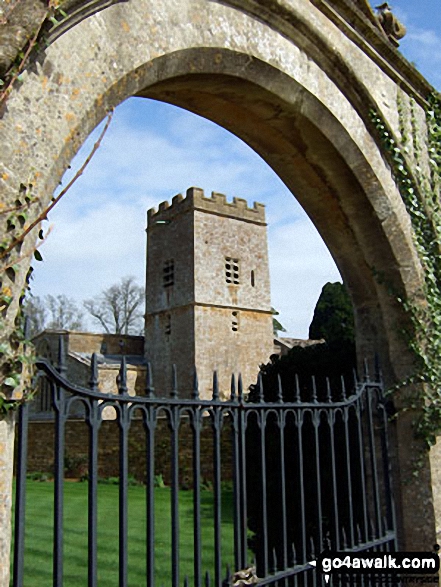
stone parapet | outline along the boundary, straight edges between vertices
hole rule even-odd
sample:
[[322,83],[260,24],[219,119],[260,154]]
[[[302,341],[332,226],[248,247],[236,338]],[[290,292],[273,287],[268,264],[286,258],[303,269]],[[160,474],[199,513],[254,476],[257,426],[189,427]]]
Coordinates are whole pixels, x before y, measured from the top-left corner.
[[227,197],[223,194],[212,192],[211,197],[205,197],[204,192],[201,188],[192,187],[187,189],[185,198],[181,193],[174,196],[171,203],[165,201],[159,204],[158,210],[151,208],[148,212],[148,228],[158,223],[166,223],[172,220],[176,215],[181,214],[190,210],[197,210],[221,216],[238,219],[246,222],[250,222],[261,225],[266,225],[265,216],[265,207],[263,203],[254,202],[253,207],[249,207],[245,199],[234,197],[231,203],[227,201]]

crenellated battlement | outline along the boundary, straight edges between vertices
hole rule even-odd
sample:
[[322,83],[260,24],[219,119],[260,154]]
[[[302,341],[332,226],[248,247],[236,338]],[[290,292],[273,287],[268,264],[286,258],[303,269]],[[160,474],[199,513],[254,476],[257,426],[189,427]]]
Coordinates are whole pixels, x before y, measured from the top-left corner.
[[253,207],[249,207],[245,199],[234,197],[231,203],[227,201],[227,197],[223,194],[212,192],[211,197],[205,197],[204,192],[201,188],[193,187],[187,189],[185,198],[182,194],[178,194],[173,197],[171,204],[166,201],[160,203],[158,209],[152,208],[148,211],[148,227],[156,223],[169,221],[176,215],[192,210],[199,210],[213,214],[242,220],[248,222],[252,222],[257,224],[266,225],[265,216],[265,206],[257,202],[253,202]]

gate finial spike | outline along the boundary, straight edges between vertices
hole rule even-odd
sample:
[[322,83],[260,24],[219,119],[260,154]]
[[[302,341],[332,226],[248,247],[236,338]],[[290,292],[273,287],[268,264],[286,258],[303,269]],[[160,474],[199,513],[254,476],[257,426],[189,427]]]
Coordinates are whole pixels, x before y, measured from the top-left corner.
[[257,389],[258,387],[257,398],[258,402],[262,402],[264,401],[263,384],[262,372],[260,370],[258,376],[258,380]]
[[89,386],[92,391],[98,391],[98,364],[97,357],[96,353],[93,353],[91,359],[90,371],[90,375]]
[[316,383],[316,379],[314,375],[311,376],[312,384],[312,401],[313,403],[317,403],[317,392]]
[[363,362],[363,373],[365,383],[370,381],[369,368],[368,362],[366,358],[365,358]]
[[184,587],[189,587],[189,580],[187,575],[186,574],[184,581]]
[[314,560],[315,556],[315,546],[313,537],[311,535],[310,540],[310,549],[311,547],[310,554],[311,560]]
[[178,396],[177,372],[176,365],[172,363],[172,385],[171,389],[170,396],[172,399],[176,399]]
[[118,392],[122,395],[127,393],[128,390],[127,385],[127,376],[126,357],[122,355],[120,369],[117,377],[116,380],[118,388]]
[[195,400],[199,399],[199,387],[198,380],[197,369],[195,365],[194,369],[193,384],[192,399],[196,399]]
[[243,386],[242,377],[241,373],[239,373],[238,378],[238,401],[241,402],[243,401]]
[[329,377],[326,377],[326,401],[331,402],[332,400],[331,389]]
[[209,571],[206,571],[205,578],[205,587],[210,587],[211,583]]
[[297,556],[296,551],[295,544],[293,541],[292,546],[292,566],[294,567],[297,563]]
[[345,380],[343,375],[341,375],[341,392],[342,400],[345,401],[347,397],[345,384]]
[[230,386],[231,392],[230,397],[231,401],[236,401],[236,386],[235,377],[234,373],[232,373],[231,378],[231,388]]
[[344,526],[342,528],[342,536],[343,550],[346,550],[347,548],[347,537],[346,532]]
[[277,563],[277,555],[275,547],[274,546],[272,551],[273,565],[273,570],[272,568],[273,573],[277,572],[278,568]]
[[355,391],[357,388],[359,383],[357,373],[355,368],[353,368],[353,375],[354,385]]
[[218,401],[219,399],[219,392],[218,377],[217,372],[218,371],[214,370],[213,375],[213,393],[212,397],[213,401]]
[[301,401],[300,390],[299,377],[297,373],[295,375],[295,392],[294,401],[298,403]]
[[67,371],[66,362],[65,350],[64,339],[63,335],[59,335],[58,350],[58,371],[60,375],[64,377],[65,376]]
[[369,518],[369,522],[370,536],[371,540],[373,540],[376,538],[376,534],[375,530],[374,525],[371,518]]
[[363,542],[362,536],[361,529],[359,524],[358,523],[356,527],[357,531],[357,544],[358,546],[362,544]]
[[151,362],[147,362],[146,371],[146,381],[145,392],[147,397],[149,398],[154,397],[154,389],[153,382],[152,369]]
[[278,373],[277,378],[278,382],[277,391],[277,397],[276,399],[277,403],[283,403],[283,394],[281,377],[280,373]]
[[224,580],[225,585],[229,585],[230,584],[231,574],[230,566],[228,563],[226,566],[226,571],[225,582]]
[[378,353],[375,353],[374,358],[374,367],[375,371],[374,375],[375,381],[376,382],[381,384],[383,382],[381,366],[379,357]]

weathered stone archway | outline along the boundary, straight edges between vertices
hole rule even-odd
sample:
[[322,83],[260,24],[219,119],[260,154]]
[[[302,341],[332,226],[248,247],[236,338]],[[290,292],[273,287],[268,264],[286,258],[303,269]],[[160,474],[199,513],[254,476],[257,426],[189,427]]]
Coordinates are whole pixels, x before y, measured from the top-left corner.
[[[322,3],[303,0],[276,3],[247,1],[219,3],[207,0],[189,0],[179,6],[171,0],[131,0],[82,17],[75,16],[53,32],[51,44],[32,61],[6,102],[2,123],[4,169],[1,176],[6,202],[14,202],[21,183],[31,183],[42,204],[47,204],[66,167],[88,134],[110,109],[132,94],[172,102],[214,120],[246,141],[270,164],[305,208],[325,240],[351,292],[356,310],[358,344],[361,354],[380,353],[388,382],[399,381],[412,371],[412,359],[398,331],[406,316],[376,275],[386,275],[389,288],[411,297],[419,290],[421,270],[413,244],[410,220],[368,118],[371,107],[381,113],[398,136],[400,131],[397,109],[397,95],[404,104],[423,102],[427,86],[388,45],[367,14],[365,1],[354,2],[348,13],[327,13]],[[430,470],[408,485],[413,470],[408,458],[415,448],[405,420],[397,428],[397,485],[401,490],[398,506],[403,548],[418,550],[430,547],[434,539],[434,516],[431,501]],[[26,261],[11,285],[17,299],[10,307],[8,317],[11,325],[26,271]],[[10,423],[1,422],[6,455],[12,438]],[[6,508],[9,502],[10,463],[3,468]],[[424,111],[415,106],[423,132]],[[417,493],[421,505],[409,511]],[[21,252],[32,249],[32,234]],[[341,8],[346,2],[335,2],[335,8]]]

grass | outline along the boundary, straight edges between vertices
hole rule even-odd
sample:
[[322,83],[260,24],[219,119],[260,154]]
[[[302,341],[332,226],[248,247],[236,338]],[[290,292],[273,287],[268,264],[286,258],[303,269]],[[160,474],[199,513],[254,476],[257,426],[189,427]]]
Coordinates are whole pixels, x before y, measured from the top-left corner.
[[[27,480],[25,554],[25,574],[24,587],[45,587],[52,584],[53,502],[54,483]],[[64,527],[64,587],[85,587],[87,583],[87,483],[65,482]],[[118,587],[118,486],[99,484],[98,491],[98,582],[100,587]],[[128,487],[129,500],[129,534],[128,547],[129,587],[145,586],[146,527],[145,486]],[[171,565],[170,488],[158,486],[155,490],[155,563],[156,585],[168,587],[170,583]],[[180,491],[179,496],[180,536],[180,571],[182,585],[186,574],[192,580],[193,572],[193,491]],[[201,494],[202,538],[202,572],[208,570],[213,577],[213,493],[204,489]],[[223,568],[234,561],[233,546],[232,493],[226,490],[222,495],[222,560]]]

